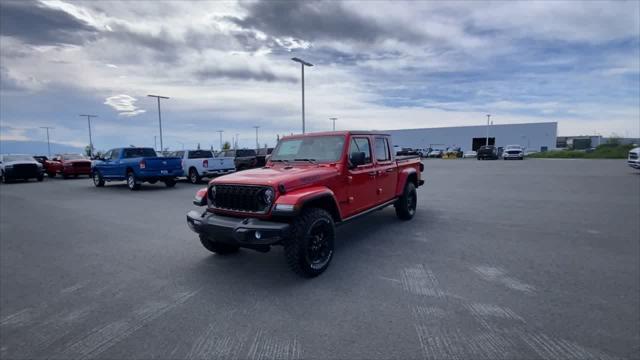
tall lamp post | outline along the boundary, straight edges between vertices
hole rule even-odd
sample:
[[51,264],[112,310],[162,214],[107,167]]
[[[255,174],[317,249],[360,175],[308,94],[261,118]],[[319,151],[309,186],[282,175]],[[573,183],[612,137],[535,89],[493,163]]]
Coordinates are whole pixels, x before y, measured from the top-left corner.
[[161,148],[160,150],[161,154],[164,151],[162,129],[161,116],[160,99],[169,99],[169,97],[157,95],[153,95],[149,94],[148,97],[152,97],[157,99],[158,114],[159,122],[160,140],[160,144]]
[[488,146],[489,144],[489,131],[490,119],[491,115],[489,114],[487,114],[487,119],[486,136],[486,144],[484,145]]
[[222,135],[224,131],[222,130],[218,130],[217,132],[219,133],[220,139],[220,149],[222,152],[223,148],[223,144]]
[[310,67],[314,65],[310,63],[296,57],[290,59],[301,64],[302,82],[302,132],[304,135],[305,131],[305,91],[304,70],[304,66],[309,66]]
[[335,121],[339,118],[335,117],[332,117],[328,119],[331,120],[333,123],[333,131],[335,131]]
[[47,139],[48,151],[48,155],[50,159],[51,156],[50,145],[49,130],[52,129],[56,129],[53,127],[48,127],[44,126],[46,127],[41,127],[39,128],[46,129]]
[[87,117],[89,134],[89,138],[90,142],[89,147],[89,157],[91,158],[93,155],[92,134],[91,133],[91,118],[94,118],[98,116],[96,115],[82,114],[79,116],[83,117]]
[[260,148],[259,143],[258,136],[258,132],[259,126],[253,126],[256,130],[256,150],[258,150]]

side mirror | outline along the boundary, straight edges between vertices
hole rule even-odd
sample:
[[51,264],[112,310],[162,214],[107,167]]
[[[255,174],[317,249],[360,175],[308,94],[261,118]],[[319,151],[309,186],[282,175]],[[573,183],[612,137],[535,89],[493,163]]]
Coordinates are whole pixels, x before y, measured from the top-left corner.
[[365,153],[363,152],[355,152],[351,154],[349,159],[351,167],[354,168],[358,166],[366,164],[365,163]]

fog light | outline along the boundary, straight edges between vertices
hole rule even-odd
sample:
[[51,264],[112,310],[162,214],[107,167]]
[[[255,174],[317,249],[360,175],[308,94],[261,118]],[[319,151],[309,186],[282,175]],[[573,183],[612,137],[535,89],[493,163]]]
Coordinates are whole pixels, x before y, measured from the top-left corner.
[[257,240],[261,239],[262,235],[260,231],[256,231],[254,235],[256,239],[259,239]]

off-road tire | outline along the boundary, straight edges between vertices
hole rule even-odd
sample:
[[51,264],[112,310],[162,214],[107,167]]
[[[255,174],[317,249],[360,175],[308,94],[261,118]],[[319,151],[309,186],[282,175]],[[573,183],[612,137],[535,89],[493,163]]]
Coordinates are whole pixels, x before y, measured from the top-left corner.
[[[333,218],[326,210],[318,208],[309,208],[303,210],[301,214],[297,216],[291,225],[290,232],[284,241],[284,250],[287,263],[290,269],[297,274],[303,277],[311,278],[319,275],[327,269],[332,259],[334,251],[335,229]],[[313,248],[314,241],[318,241],[317,236],[313,236],[313,232],[319,226],[321,226],[323,247],[320,261],[313,263],[309,253]]]
[[141,185],[137,180],[134,173],[130,171],[131,172],[127,173],[127,184],[128,188],[132,191],[135,191],[140,189]]
[[189,181],[193,184],[197,184],[201,182],[201,178],[198,172],[195,168],[191,168],[189,171],[189,175],[188,177]]
[[410,181],[406,183],[405,187],[401,196],[394,205],[396,214],[400,219],[404,220],[408,220],[412,219],[415,214],[417,205],[417,194],[416,189],[414,183]]
[[95,187],[102,187],[105,185],[105,181],[100,172],[98,171],[94,171],[91,177],[92,177],[93,182]]
[[176,184],[176,180],[174,179],[169,179],[164,181],[166,187],[171,188],[175,186]]
[[203,235],[200,235],[199,237],[202,245],[208,250],[212,252],[217,254],[224,255],[230,254],[238,252],[239,248],[238,246],[216,242],[210,239]]
[[44,179],[44,174],[38,174],[36,178],[38,182],[42,182]]

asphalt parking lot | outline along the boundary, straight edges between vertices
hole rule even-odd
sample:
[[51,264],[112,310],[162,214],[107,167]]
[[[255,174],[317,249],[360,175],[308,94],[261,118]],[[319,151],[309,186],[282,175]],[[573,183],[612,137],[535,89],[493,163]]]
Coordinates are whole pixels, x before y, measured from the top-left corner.
[[533,160],[519,161],[429,160],[425,162],[426,185],[419,190],[418,214],[411,222],[399,221],[391,207],[338,228],[335,259],[326,273],[312,280],[299,278],[288,270],[280,247],[266,254],[245,250],[233,256],[216,256],[205,250],[184,222],[197,186],[182,182],[172,189],[146,183],[140,192],[130,192],[122,182],[96,189],[87,178],[0,185],[0,358],[201,358],[464,359],[594,359],[636,358],[640,357],[640,174],[627,166],[624,160]]

